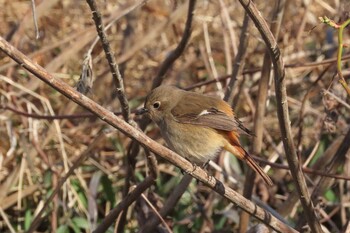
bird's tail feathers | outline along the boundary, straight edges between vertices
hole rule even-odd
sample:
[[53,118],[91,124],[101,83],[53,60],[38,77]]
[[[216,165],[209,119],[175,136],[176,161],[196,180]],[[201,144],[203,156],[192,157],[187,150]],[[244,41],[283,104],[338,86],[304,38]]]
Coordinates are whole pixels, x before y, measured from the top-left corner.
[[235,132],[230,132],[228,135],[230,143],[231,148],[233,147],[233,150],[225,147],[225,149],[226,149],[235,155],[240,159],[244,161],[256,172],[260,175],[265,182],[267,184],[271,186],[273,185],[273,183],[271,179],[263,170],[258,164],[241,145],[239,141],[238,134],[234,133]]

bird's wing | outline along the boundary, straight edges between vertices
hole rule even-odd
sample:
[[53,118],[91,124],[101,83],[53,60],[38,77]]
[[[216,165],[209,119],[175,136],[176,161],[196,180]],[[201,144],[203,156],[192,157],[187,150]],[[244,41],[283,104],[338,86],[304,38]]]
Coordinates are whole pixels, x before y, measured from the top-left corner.
[[192,95],[185,98],[176,105],[171,112],[175,120],[181,123],[205,126],[219,130],[227,131],[231,131],[236,130],[240,133],[249,135],[253,135],[250,130],[244,127],[240,120],[235,117],[231,108],[227,103],[221,100],[211,97],[200,95]]

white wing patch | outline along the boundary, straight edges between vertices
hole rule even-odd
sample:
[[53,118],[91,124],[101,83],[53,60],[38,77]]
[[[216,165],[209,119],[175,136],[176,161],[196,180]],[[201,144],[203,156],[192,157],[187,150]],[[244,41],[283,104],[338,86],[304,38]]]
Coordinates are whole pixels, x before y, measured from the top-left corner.
[[212,113],[210,112],[209,111],[205,109],[206,110],[204,110],[197,115],[200,116],[206,115]]

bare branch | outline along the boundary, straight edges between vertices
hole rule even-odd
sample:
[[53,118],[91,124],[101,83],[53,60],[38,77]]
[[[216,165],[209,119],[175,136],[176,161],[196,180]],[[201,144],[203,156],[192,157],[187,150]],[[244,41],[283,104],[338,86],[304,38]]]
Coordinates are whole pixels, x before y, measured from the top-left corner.
[[32,14],[33,19],[34,23],[35,32],[36,36],[36,39],[39,39],[40,37],[38,26],[36,11],[35,0],[31,0]]
[[115,219],[119,216],[121,212],[126,210],[136,199],[140,197],[142,193],[152,185],[154,184],[154,177],[150,176],[148,176],[139,184],[137,186],[134,190],[130,192],[128,196],[127,196],[114,208],[108,214],[99,225],[93,232],[94,233],[99,233],[106,232],[110,226],[114,223]]
[[[265,115],[269,90],[270,77],[271,71],[271,59],[268,51],[266,49],[263,60],[263,64],[261,72],[261,77],[259,81],[258,97],[255,104],[256,108],[254,119],[254,134],[257,136],[253,138],[252,149],[253,154],[260,155],[262,150],[263,138]],[[280,26],[284,13],[284,9],[286,5],[287,7],[286,1],[276,1],[272,14],[271,22],[275,22],[271,26],[271,30],[274,35],[278,38]],[[254,182],[250,182],[256,178],[256,173],[251,170],[249,170],[246,176],[244,187],[243,194],[246,198],[250,199],[253,193]],[[248,227],[249,217],[245,212],[242,212],[240,220],[240,232],[246,232]]]
[[[172,192],[168,198],[165,202],[163,207],[159,212],[160,216],[162,217],[166,217],[169,213],[174,208],[192,180],[192,178],[190,175],[186,174],[182,179],[180,182]],[[152,216],[142,227],[139,231],[139,233],[155,232],[154,228],[161,222],[159,217],[157,216]]]
[[[333,157],[333,158],[326,166],[326,173],[330,173],[336,171],[338,167],[344,164],[347,158],[347,155],[350,148],[350,142],[349,144],[350,138],[350,128],[349,128],[347,133],[343,139],[341,143]],[[325,177],[321,177],[321,178],[314,189],[312,194],[311,196],[314,203],[315,204],[320,193],[324,192],[331,184],[332,180],[332,178]]]
[[0,36],[0,49],[17,62],[24,68],[50,86],[81,106],[94,113],[102,120],[119,130],[129,137],[130,137],[171,163],[185,171],[190,171],[190,175],[197,179],[213,190],[256,218],[268,225],[275,230],[279,232],[297,232],[292,228],[279,220],[270,213],[246,199],[238,193],[221,182],[209,174],[199,167],[194,168],[191,163],[179,155],[156,142],[140,131],[118,117],[111,112],[96,103],[87,97],[78,92],[61,80],[56,78],[40,66],[34,63],[28,58],[7,42]]
[[224,99],[226,101],[230,104],[232,105],[233,101],[233,91],[238,75],[242,72],[244,65],[244,60],[246,55],[246,51],[248,46],[249,40],[248,34],[249,22],[250,20],[247,14],[245,14],[243,22],[242,30],[241,32],[239,46],[238,50],[233,66],[233,72],[232,72],[230,81],[227,87]]
[[128,122],[129,122],[130,109],[129,108],[128,101],[126,97],[124,87],[123,80],[120,73],[119,68],[109,44],[109,42],[105,33],[101,15],[97,8],[97,6],[94,0],[87,0],[87,2],[91,10],[93,15],[93,19],[95,23],[97,32],[100,38],[102,45],[103,48],[105,52],[106,58],[108,61],[113,78],[114,83],[116,87],[117,95],[121,105],[121,109],[123,114],[124,119]]
[[[191,28],[193,17],[193,13],[195,5],[196,0],[190,0],[189,3],[187,18],[185,29],[181,40],[177,47],[170,54],[161,65],[157,74],[153,81],[152,89],[158,86],[162,83],[165,74],[170,67],[175,61],[183,52],[190,37],[191,33]],[[128,160],[127,173],[127,177],[125,183],[123,193],[124,198],[128,193],[130,182],[133,176],[133,170],[135,165],[134,161],[139,151],[139,144],[134,141],[129,145],[129,150],[127,156]],[[120,219],[121,224],[118,227],[118,231],[120,232],[122,228],[123,228],[125,224],[125,220],[126,216],[124,212]],[[150,122],[148,119],[143,119],[140,124],[141,130],[144,130]]]
[[153,89],[161,84],[167,71],[170,67],[175,61],[181,55],[185,48],[190,38],[191,34],[191,29],[193,18],[193,13],[195,6],[196,0],[190,0],[189,3],[187,18],[185,29],[181,40],[176,49],[172,51],[169,55],[164,61],[160,67],[156,76],[153,81],[152,88]]
[[323,233],[320,223],[317,218],[314,209],[301,167],[296,152],[292,138],[290,124],[286,89],[285,78],[285,69],[278,45],[265,20],[253,2],[249,0],[239,0],[242,5],[253,21],[256,27],[259,31],[266,45],[272,61],[274,69],[275,88],[277,103],[277,110],[280,128],[283,142],[287,159],[293,179],[294,180],[305,215],[312,232]]

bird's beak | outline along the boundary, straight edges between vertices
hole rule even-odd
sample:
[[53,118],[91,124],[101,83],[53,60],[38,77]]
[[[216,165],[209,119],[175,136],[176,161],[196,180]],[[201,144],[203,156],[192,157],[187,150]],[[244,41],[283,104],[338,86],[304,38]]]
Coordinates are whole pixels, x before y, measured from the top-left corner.
[[150,111],[148,109],[143,107],[144,108],[141,108],[136,111],[136,115],[144,115],[142,114],[146,113]]

